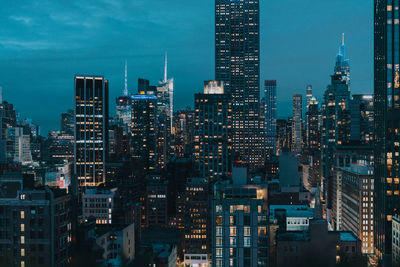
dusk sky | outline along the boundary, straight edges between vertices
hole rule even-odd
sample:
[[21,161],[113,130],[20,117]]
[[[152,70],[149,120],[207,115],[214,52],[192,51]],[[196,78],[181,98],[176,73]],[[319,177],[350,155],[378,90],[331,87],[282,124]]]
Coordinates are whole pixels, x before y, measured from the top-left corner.
[[[193,94],[202,91],[203,81],[214,79],[214,0],[135,0],[131,1],[113,0],[60,1],[54,0],[30,1],[19,1],[3,0],[0,15],[0,83],[3,88],[3,99],[14,104],[22,119],[28,117],[41,126],[41,135],[47,135],[47,130],[60,130],[60,114],[73,106],[73,78],[75,74],[104,75],[110,82],[110,113],[115,115],[115,97],[123,92],[124,60],[128,59],[128,87],[131,93],[137,93],[137,77],[150,79],[153,85],[163,76],[164,52],[168,50],[169,77],[175,77],[175,108],[179,109],[193,105]],[[346,36],[347,53],[351,66],[351,93],[373,93],[373,0],[338,0],[332,1],[310,0],[260,0],[261,22],[261,79],[276,79],[278,83],[278,117],[287,117],[292,115],[291,97],[295,93],[305,94],[306,84],[313,84],[314,95],[320,100],[332,74],[336,55],[340,44],[342,31]]]

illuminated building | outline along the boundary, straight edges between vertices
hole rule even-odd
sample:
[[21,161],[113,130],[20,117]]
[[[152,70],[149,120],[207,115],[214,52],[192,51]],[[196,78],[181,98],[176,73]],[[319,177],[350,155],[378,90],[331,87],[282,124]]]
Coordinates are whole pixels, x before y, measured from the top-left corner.
[[373,219],[373,183],[373,167],[361,161],[350,164],[350,167],[343,167],[338,169],[338,175],[341,176],[341,228],[340,230],[352,231],[362,242],[361,248],[363,254],[374,254]]
[[272,151],[272,155],[276,155],[276,145],[277,139],[276,135],[277,131],[277,102],[276,87],[277,85],[276,80],[266,80],[264,83],[265,104],[264,109],[265,118],[264,121],[265,145],[268,151]]
[[399,148],[400,146],[400,75],[400,48],[398,44],[400,40],[399,18],[400,14],[400,5],[399,1],[384,0],[374,0],[374,10],[374,109],[375,132],[374,141],[374,151],[375,197],[375,244],[378,256],[383,259],[385,264],[390,262],[392,249],[392,219],[396,212],[400,207],[400,188],[399,184],[400,170],[398,165],[400,160]]
[[71,196],[66,194],[66,190],[54,189],[47,187],[34,188],[20,173],[7,173],[0,177],[0,186],[2,190],[0,194],[0,234],[0,266],[48,266],[52,267],[61,266],[67,266],[71,260],[72,244],[72,204]]
[[132,118],[131,133],[132,137],[131,146],[131,153],[133,158],[141,160],[143,163],[143,168],[146,170],[154,170],[157,166],[157,126],[156,122],[157,116],[157,97],[153,95],[138,94],[131,96],[132,106]]
[[155,226],[162,227],[168,227],[168,181],[162,179],[160,175],[149,175],[146,179],[146,202],[145,206],[146,212],[146,227],[151,227]]
[[300,152],[302,148],[302,122],[302,95],[300,94],[295,94],[293,97],[293,123],[292,134],[293,142],[292,140],[293,146],[293,151]]
[[312,90],[312,85],[307,85],[306,92],[306,105],[307,109],[308,107],[311,103],[312,97],[313,99]]
[[331,83],[325,91],[321,110],[322,116],[321,145],[321,163],[323,182],[324,183],[323,192],[324,197],[327,197],[327,190],[329,181],[328,180],[332,178],[332,174],[334,161],[334,150],[337,145],[344,144],[350,140],[350,86],[350,68],[349,61],[346,57],[344,39],[344,35],[342,41],[337,57],[333,75],[331,77]]
[[208,81],[204,83],[204,93],[195,95],[195,144],[194,155],[197,166],[199,169],[201,177],[209,177],[211,181],[224,176],[229,176],[231,172],[232,158],[231,148],[232,144],[231,135],[231,104],[229,95],[224,92],[224,86],[222,82],[212,81]]
[[214,196],[211,207],[212,245],[212,266],[220,267],[224,266],[268,266],[269,245],[268,232],[268,217],[266,197],[267,195],[267,188],[259,185],[229,185],[220,183],[216,187]]
[[81,187],[92,186],[97,186],[105,182],[105,166],[107,155],[108,143],[108,81],[101,76],[75,76],[75,128],[74,167],[74,176],[77,181],[77,185]]
[[61,116],[61,133],[67,135],[74,136],[74,125],[75,123],[74,110],[70,109],[65,113],[62,113]]
[[115,201],[117,190],[117,188],[109,189],[91,188],[87,188],[82,196],[82,217],[84,221],[87,221],[90,217],[94,217],[96,221],[96,224],[112,224],[113,220],[113,214],[115,206]]
[[372,143],[374,134],[374,100],[373,95],[362,94],[364,95],[353,95],[350,105],[351,111],[351,140],[360,140],[367,143]]
[[320,151],[321,147],[321,142],[320,119],[320,113],[318,101],[314,98],[311,98],[307,107],[306,117],[307,121],[307,138],[306,142],[308,147],[307,147],[310,152]]
[[16,113],[12,104],[10,104],[7,102],[2,100],[2,92],[0,89],[0,162],[2,163],[6,163],[7,161],[7,128],[16,126]]
[[174,147],[175,157],[186,157],[193,154],[194,144],[194,140],[195,112],[189,108],[182,110],[180,110],[174,113],[173,133],[174,139]]
[[210,238],[209,215],[209,207],[208,180],[203,178],[188,178],[187,181],[185,191],[184,218],[184,233],[185,231],[184,244],[185,252],[184,254],[185,266],[194,267],[194,266],[205,267],[209,267],[209,258],[210,246],[209,242]]
[[242,160],[248,162],[252,168],[256,167],[263,166],[264,162],[263,136],[261,130],[259,99],[260,93],[260,61],[259,57],[260,51],[259,20],[259,0],[215,0],[215,80],[224,82],[226,93],[231,96],[232,106],[232,125],[233,147],[235,160]]
[[23,165],[27,165],[32,164],[32,158],[30,142],[30,136],[26,134],[25,135],[22,127],[8,127],[6,131],[7,135],[7,154],[8,162],[13,162],[18,163]]
[[131,102],[129,96],[128,88],[127,71],[127,62],[125,62],[125,86],[123,91],[123,95],[117,98],[116,100],[117,116],[118,118],[124,125],[129,126],[131,123]]

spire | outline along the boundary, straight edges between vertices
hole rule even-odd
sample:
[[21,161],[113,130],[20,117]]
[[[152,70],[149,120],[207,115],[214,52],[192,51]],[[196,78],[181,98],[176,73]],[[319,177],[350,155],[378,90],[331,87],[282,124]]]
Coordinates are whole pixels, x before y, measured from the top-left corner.
[[128,87],[127,72],[127,60],[125,60],[125,85],[123,93],[124,96],[128,96]]
[[164,75],[164,82],[168,81],[167,80],[167,52],[165,52],[165,60]]
[[3,101],[2,96],[2,88],[0,85],[0,105]]
[[342,33],[342,46],[345,45],[345,35],[346,34]]

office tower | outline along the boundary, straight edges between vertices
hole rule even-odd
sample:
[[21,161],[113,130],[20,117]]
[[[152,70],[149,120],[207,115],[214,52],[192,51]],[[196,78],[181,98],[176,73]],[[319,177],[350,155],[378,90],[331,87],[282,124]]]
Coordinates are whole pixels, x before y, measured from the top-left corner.
[[75,76],[75,132],[74,163],[74,178],[77,179],[77,185],[82,187],[91,186],[97,186],[105,182],[105,166],[108,150],[108,87],[109,89],[108,81],[101,76]]
[[306,107],[307,109],[310,104],[313,97],[312,92],[312,85],[307,85],[306,92]]
[[[16,113],[14,109],[13,105],[3,100],[0,104],[0,163],[6,163],[8,158],[7,153],[7,129],[10,127],[15,127],[17,119],[16,118]],[[0,97],[2,98],[1,95],[0,93]]]
[[184,199],[185,199],[184,210],[184,230],[185,234],[184,241],[185,255],[184,253],[185,266],[196,266],[209,267],[209,258],[210,246],[209,242],[210,238],[209,214],[209,201],[208,180],[203,178],[188,178],[187,180]]
[[50,189],[47,187],[33,188],[31,180],[29,183],[27,177],[23,177],[21,173],[6,173],[0,177],[0,186],[2,189],[0,193],[0,237],[0,266],[67,266],[71,259],[72,243],[72,227],[71,196],[66,194],[66,190],[54,189]]
[[341,177],[342,188],[341,199],[341,218],[342,216],[341,230],[350,231],[354,233],[362,242],[362,254],[373,254],[374,252],[373,231],[369,230],[373,228],[373,183],[373,167],[368,162],[358,161],[355,163],[351,163],[349,167],[339,167],[338,172]]
[[61,134],[73,136],[74,134],[75,118],[74,114],[74,110],[70,109],[65,113],[62,113],[61,116]]
[[309,103],[307,107],[306,117],[307,123],[307,142],[308,150],[311,152],[320,151],[321,147],[321,142],[320,119],[320,113],[318,101],[314,98],[312,98]]
[[174,104],[174,78],[168,78],[167,68],[168,64],[167,58],[167,54],[165,54],[164,79],[160,81],[158,86],[157,87],[157,96],[163,107],[162,110],[159,110],[159,117],[163,112],[166,115],[168,124],[167,127],[169,136],[171,133],[172,127],[172,123]]
[[[325,195],[327,204],[327,216],[334,230],[342,230],[343,220],[342,203],[343,205],[343,170],[350,170],[353,163],[356,164],[369,166],[373,160],[373,151],[371,145],[353,141],[343,145],[336,146],[333,156],[334,160],[332,167],[332,177],[323,185],[328,187],[326,188],[327,194]],[[371,207],[364,206],[363,209],[373,208]],[[367,230],[364,226],[362,230]],[[355,224],[354,219],[351,223]],[[369,201],[370,199],[365,199],[365,201]]]
[[141,161],[142,163],[142,167],[146,170],[155,170],[157,166],[157,126],[156,122],[157,116],[157,97],[153,95],[138,94],[131,97],[132,104],[132,115],[131,136],[132,134],[131,151],[132,157]]
[[232,157],[231,148],[232,144],[231,129],[231,98],[225,93],[223,82],[211,81],[204,82],[204,93],[195,94],[195,142],[194,157],[201,176],[210,178],[212,180],[230,175],[232,166]]
[[376,197],[374,205],[375,211],[375,244],[379,258],[388,259],[384,263],[388,262],[391,256],[392,228],[392,219],[396,212],[400,207],[399,180],[400,172],[398,166],[400,155],[397,151],[400,141],[400,135],[398,134],[400,127],[400,48],[398,44],[399,40],[399,19],[400,5],[399,1],[375,0],[374,9],[374,98],[375,135],[374,140],[375,195]]
[[233,146],[235,159],[239,159],[249,162],[251,167],[263,166],[264,161],[263,154],[263,143],[260,126],[259,113],[260,80],[259,61],[260,47],[259,24],[259,0],[215,0],[215,65],[215,80],[224,82],[226,93],[232,96],[232,124]]
[[149,175],[146,179],[146,194],[145,198],[146,204],[145,203],[146,215],[146,227],[151,227],[155,226],[162,227],[168,227],[168,181],[162,179],[160,175]]
[[372,143],[374,134],[374,100],[373,95],[362,94],[364,95],[354,95],[350,103],[351,113],[351,140],[360,140],[367,143]]
[[265,144],[267,151],[271,151],[274,156],[276,153],[276,132],[277,124],[276,126],[277,114],[277,104],[276,87],[277,85],[276,80],[266,80],[264,84],[265,105],[264,110],[265,118],[264,122]]
[[27,165],[32,164],[32,156],[30,142],[30,136],[26,134],[25,135],[22,127],[8,127],[6,131],[7,135],[7,154],[8,162],[18,163],[23,165]]
[[[331,83],[327,88],[324,94],[324,98],[321,109],[322,116],[321,147],[322,145],[321,158],[322,175],[324,179],[324,188],[327,188],[327,181],[332,175],[332,167],[334,162],[333,155],[334,150],[337,145],[345,144],[350,138],[350,97],[350,67],[349,62],[346,58],[344,39],[343,37],[341,45],[339,49],[339,53],[336,58],[336,62],[333,75],[331,75]],[[323,192],[325,196],[328,192]]]
[[295,94],[293,97],[293,129],[292,127],[293,135],[292,133],[293,141],[293,151],[300,152],[302,148],[302,99],[302,95],[300,94]]
[[233,185],[219,184],[216,188],[214,196],[211,206],[211,223],[212,229],[211,233],[212,237],[212,266],[220,267],[235,266],[267,266],[268,258],[268,217],[266,197],[267,192],[267,188],[257,185]]
[[186,157],[193,154],[194,144],[195,112],[188,107],[184,110],[180,110],[174,113],[173,136],[175,157]]
[[118,120],[124,124],[126,126],[130,126],[131,122],[131,102],[129,96],[128,88],[127,69],[127,61],[125,61],[125,82],[124,84],[123,95],[117,98],[116,100],[117,116]]

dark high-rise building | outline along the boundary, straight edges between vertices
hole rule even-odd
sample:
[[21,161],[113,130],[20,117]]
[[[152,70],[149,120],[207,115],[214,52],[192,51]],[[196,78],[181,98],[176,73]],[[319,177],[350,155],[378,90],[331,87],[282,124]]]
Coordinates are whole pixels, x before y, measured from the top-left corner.
[[375,130],[374,145],[375,205],[374,203],[375,213],[375,245],[379,256],[385,259],[385,264],[391,258],[390,255],[392,251],[392,219],[396,212],[400,207],[399,181],[400,171],[398,164],[400,157],[399,151],[400,141],[400,48],[399,44],[400,36],[399,20],[400,14],[400,5],[399,1],[384,0],[374,0],[374,11],[374,115]]
[[229,95],[224,93],[224,87],[223,82],[211,81],[207,81],[204,85],[204,93],[195,95],[195,143],[194,156],[201,175],[201,177],[208,177],[212,180],[230,175],[232,166],[232,152],[231,148],[232,144],[231,133],[231,104]]
[[264,111],[265,117],[264,122],[265,144],[267,151],[271,151],[274,156],[276,152],[276,145],[277,115],[277,102],[276,87],[277,85],[276,80],[266,80],[264,84],[264,92],[265,96]]
[[67,135],[73,136],[74,134],[75,118],[74,114],[74,110],[71,109],[66,112],[68,113],[62,113],[61,116],[61,133]]
[[259,116],[260,72],[259,58],[260,50],[259,21],[259,0],[215,0],[215,77],[217,81],[224,81],[226,93],[232,96],[232,124],[233,146],[235,155],[235,159],[239,159],[249,162],[251,167],[262,166],[264,162],[263,155],[263,137],[261,133]]
[[[332,167],[334,163],[333,155],[335,147],[338,145],[344,144],[349,141],[350,137],[350,85],[350,68],[349,61],[346,57],[344,39],[344,37],[337,56],[333,75],[331,77],[331,83],[326,90],[324,94],[324,100],[322,104],[322,120],[323,122],[321,134],[321,159],[322,175],[324,179],[329,179],[332,175]],[[324,188],[327,188],[326,180],[324,180]]]
[[293,97],[293,129],[292,127],[293,135],[292,133],[293,141],[293,151],[300,152],[302,148],[302,99],[302,95],[300,94],[295,94]]
[[288,128],[287,124],[288,124],[287,120],[282,119],[278,119],[280,120],[277,120],[277,144],[276,146],[277,154],[279,154],[284,151],[288,151],[289,147],[288,148],[287,132]]
[[209,241],[210,239],[210,230],[209,217],[210,213],[209,202],[208,180],[203,178],[188,178],[186,185],[184,199],[185,199],[184,206],[184,228],[185,236],[184,240],[185,254],[185,266],[208,266],[209,254],[211,250]]
[[157,97],[153,95],[139,95],[141,94],[131,96],[132,104],[132,116],[131,135],[132,133],[131,151],[133,158],[141,160],[143,163],[143,168],[146,170],[154,170],[157,166],[157,126],[156,122],[157,116]]
[[47,187],[33,188],[32,184],[27,182],[27,179],[19,173],[7,173],[0,177],[0,186],[2,189],[0,193],[0,266],[41,266],[58,267],[67,266],[71,259],[72,243],[72,205],[71,196],[67,194],[65,190],[55,189],[51,189]]
[[374,134],[374,100],[373,95],[362,94],[364,95],[353,95],[350,105],[351,111],[351,140],[360,140],[367,143],[372,143]]
[[97,186],[105,182],[105,178],[106,171],[105,167],[108,151],[108,122],[109,118],[108,105],[108,81],[101,76],[75,76],[75,139],[74,156],[74,175],[78,186]]
[[192,155],[194,147],[194,140],[195,112],[189,108],[181,110],[174,113],[173,133],[174,137],[174,149],[175,157],[186,157]]
[[307,121],[307,135],[306,133],[307,141],[307,147],[310,152],[320,151],[321,147],[321,135],[319,117],[320,119],[320,113],[318,101],[314,98],[312,98],[309,103],[307,107],[306,117]]
[[310,104],[313,97],[312,92],[312,85],[307,85],[306,92],[306,105],[307,109]]

